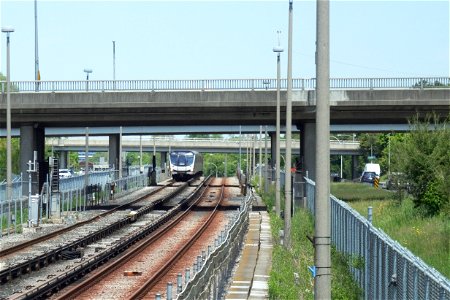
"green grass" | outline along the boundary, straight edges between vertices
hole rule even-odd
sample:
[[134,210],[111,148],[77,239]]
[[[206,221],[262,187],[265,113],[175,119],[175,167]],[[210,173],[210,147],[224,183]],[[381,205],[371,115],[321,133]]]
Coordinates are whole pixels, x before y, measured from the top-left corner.
[[402,196],[402,201],[399,201],[399,193],[390,191],[377,190],[368,185],[356,183],[333,183],[331,186],[331,193],[340,199],[346,201],[363,216],[367,216],[368,207],[372,206],[373,222],[375,227],[380,228],[392,238],[408,249],[414,254],[448,278],[450,278],[450,219],[448,215],[443,214],[433,217],[425,217],[420,210],[415,209],[411,198]]
[[[284,225],[283,220],[275,215],[275,213],[270,213],[271,226],[274,243],[272,262],[272,268],[269,281],[269,295],[270,299],[314,299],[313,293],[314,289],[313,285],[314,281],[307,267],[314,265],[314,250],[312,244],[306,236],[313,236],[314,224],[312,215],[307,211],[303,209],[295,210],[292,220],[291,235],[292,247],[289,251],[280,244],[279,231]],[[332,249],[332,299],[360,299],[362,293],[353,280],[349,271],[347,260]],[[263,198],[269,208],[274,205],[274,193],[272,189],[268,194],[264,194]],[[294,273],[299,274],[299,279],[296,281]]]
[[[27,223],[28,217],[28,208],[23,208],[22,218],[21,220],[20,207],[17,207],[15,215],[15,218],[17,226],[16,225],[17,232],[15,233],[21,233],[23,230],[22,225],[23,223]],[[1,234],[6,234],[8,229],[8,220],[7,215],[5,215],[1,218],[3,233]],[[11,233],[14,229],[14,224],[11,220],[10,225],[10,231]],[[14,212],[14,205],[11,206],[11,211]]]
[[395,195],[393,192],[387,191],[380,188],[377,189],[372,186],[368,184],[355,183],[351,182],[345,182],[341,183],[331,183],[331,193],[339,199],[346,201],[372,200],[380,200],[393,199]]
[[407,198],[401,202],[389,200],[375,201],[364,201],[350,202],[349,204],[363,216],[367,216],[367,207],[373,206],[373,223],[375,227],[380,228],[389,235],[392,239],[396,240],[403,246],[407,248],[413,253],[448,278],[450,278],[450,217],[443,214],[435,217],[423,217],[414,207],[411,198]]

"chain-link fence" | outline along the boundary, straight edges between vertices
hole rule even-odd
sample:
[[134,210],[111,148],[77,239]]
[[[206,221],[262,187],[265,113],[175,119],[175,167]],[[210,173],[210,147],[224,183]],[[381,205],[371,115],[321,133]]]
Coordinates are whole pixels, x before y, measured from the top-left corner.
[[[391,238],[380,229],[376,228],[365,218],[347,204],[333,196],[330,196],[331,212],[331,240],[338,251],[345,254],[349,259],[351,273],[364,291],[365,299],[450,299],[450,280],[446,278]],[[315,183],[306,177],[306,185],[307,207],[314,215]]]
[[[54,198],[49,186],[49,182],[45,182],[41,190],[39,195],[31,195],[30,199],[27,195],[22,194],[22,186],[26,186],[30,183],[20,176],[12,182],[12,196],[10,201],[6,201],[6,183],[0,182],[0,239],[4,234],[17,233],[22,231],[21,227],[28,223],[28,226],[41,224],[42,218],[59,217],[63,214],[76,211],[84,211],[88,207],[93,207],[118,198],[148,185],[149,176],[147,165],[143,173],[137,172],[130,172],[130,176],[117,179],[117,171],[110,171],[92,172],[88,174],[87,184],[86,188],[86,179],[84,175],[75,176],[59,179],[59,192]],[[158,167],[156,170],[156,178],[157,182],[167,179],[167,173],[162,173]]]

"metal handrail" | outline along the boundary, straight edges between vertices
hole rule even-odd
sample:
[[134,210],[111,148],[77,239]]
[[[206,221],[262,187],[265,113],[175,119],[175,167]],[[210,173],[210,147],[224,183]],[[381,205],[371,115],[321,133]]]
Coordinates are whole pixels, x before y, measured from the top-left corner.
[[[277,86],[276,79],[213,79],[191,80],[87,80],[49,81],[15,81],[11,82],[11,92],[66,92],[76,91],[80,92],[93,91],[187,91],[236,90],[276,90]],[[450,87],[450,77],[439,77],[434,77],[362,78],[330,78],[330,88],[335,90],[344,89],[418,89],[432,87]],[[293,89],[300,90],[315,90],[316,78],[293,78]],[[281,79],[281,89],[287,89],[287,79]],[[0,81],[0,86],[2,93],[5,92],[6,86],[5,81]]]

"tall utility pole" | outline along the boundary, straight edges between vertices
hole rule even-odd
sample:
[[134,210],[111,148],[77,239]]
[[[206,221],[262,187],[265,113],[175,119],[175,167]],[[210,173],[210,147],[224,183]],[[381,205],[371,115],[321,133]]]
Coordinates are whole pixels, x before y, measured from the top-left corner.
[[267,193],[268,193],[268,188],[269,184],[268,179],[268,156],[267,133],[267,125],[265,126],[264,143],[264,149],[265,147],[264,156],[265,157],[264,164],[264,168],[265,172],[264,179],[264,192]]
[[10,33],[14,32],[14,29],[11,27],[2,27],[2,32],[6,33],[7,39],[7,74],[6,78],[7,82],[6,88],[7,96],[7,109],[6,113],[7,137],[7,147],[6,151],[7,159],[7,178],[6,195],[6,199],[8,202],[8,235],[9,235],[11,219],[11,212],[12,190],[12,157],[11,134],[11,106],[10,95],[11,91],[10,68]]
[[120,126],[119,131],[119,164],[118,169],[119,167],[118,174],[118,178],[121,179],[122,177],[122,126]]
[[116,78],[115,62],[115,41],[112,41],[113,45],[113,79],[115,82]]
[[285,172],[285,200],[284,223],[284,246],[289,250],[291,243],[290,239],[291,235],[291,138],[292,116],[292,43],[293,9],[293,0],[289,0],[289,20],[288,43],[288,61],[287,84],[287,93],[286,116],[286,149]]
[[330,198],[330,164],[329,160],[330,154],[329,134],[330,130],[329,81],[329,0],[317,0],[317,11],[316,74],[316,107],[317,111],[316,116],[316,178],[315,201],[315,235],[314,239],[315,251],[315,261],[316,273],[314,286],[316,299],[331,299],[331,265],[330,242],[331,229]]
[[260,125],[259,143],[259,178],[259,188],[261,192],[262,186],[262,125]]
[[280,56],[283,49],[280,44],[280,39],[279,37],[281,32],[277,30],[278,38],[278,46],[273,48],[273,50],[277,55],[277,97],[276,120],[276,145],[275,164],[276,162],[275,171],[276,193],[275,201],[276,215],[280,217],[280,199],[281,195],[280,173],[281,170],[280,165],[280,158],[281,160],[280,153],[280,91],[281,87],[280,72]]
[[89,157],[88,153],[89,151],[89,129],[87,126],[85,129],[85,172],[84,176],[85,182],[85,192],[84,197],[85,195],[84,202],[84,210],[85,210],[87,203],[87,190],[89,183]]
[[[36,81],[40,80],[39,67],[38,45],[38,28],[37,9],[37,0],[35,0],[34,2],[34,6],[35,24],[35,79]],[[36,84],[36,90],[38,90],[38,84]]]

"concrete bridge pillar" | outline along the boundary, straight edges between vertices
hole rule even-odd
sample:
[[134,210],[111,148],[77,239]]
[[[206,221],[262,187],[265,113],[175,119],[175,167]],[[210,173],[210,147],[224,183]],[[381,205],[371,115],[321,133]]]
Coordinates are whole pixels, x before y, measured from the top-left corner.
[[161,153],[160,151],[160,162],[161,172],[164,173],[166,172],[167,164],[167,153],[166,151],[162,151]]
[[68,167],[68,162],[69,152],[64,150],[60,151],[59,152],[59,168],[62,169],[67,169]]
[[308,177],[313,180],[315,180],[316,148],[315,142],[316,142],[316,123],[304,123],[300,128],[301,135],[300,140],[300,152],[302,173],[305,174],[306,170],[308,173]]
[[276,164],[276,132],[269,132],[270,140],[270,156],[271,158],[269,164],[271,169],[273,170]]
[[[45,149],[45,129],[31,125],[24,125],[20,127],[20,169],[25,181],[28,181],[28,162],[31,160],[33,163],[34,155],[34,151],[37,151],[37,161],[40,165],[39,170],[39,174],[32,174],[32,194],[35,194],[39,192],[42,185],[45,181],[45,177],[46,177],[44,165]],[[24,195],[28,195],[28,185],[24,183],[22,192]]]
[[113,166],[115,170],[118,170],[119,166],[120,152],[119,154],[120,148],[120,138],[119,134],[113,134],[109,135],[109,152],[108,163],[111,169]]
[[352,179],[358,178],[361,175],[358,172],[358,156],[356,155],[352,155],[351,170],[352,168]]

